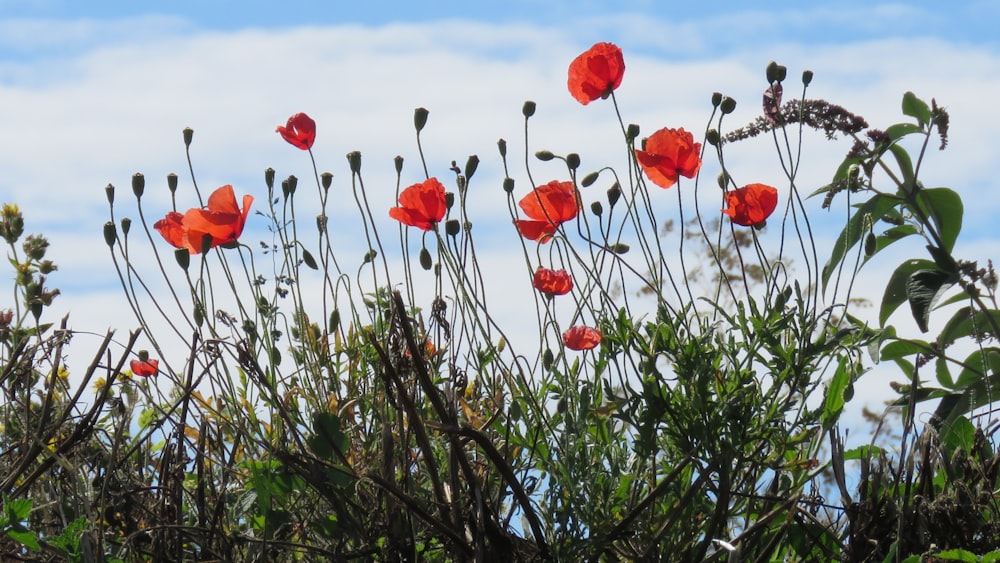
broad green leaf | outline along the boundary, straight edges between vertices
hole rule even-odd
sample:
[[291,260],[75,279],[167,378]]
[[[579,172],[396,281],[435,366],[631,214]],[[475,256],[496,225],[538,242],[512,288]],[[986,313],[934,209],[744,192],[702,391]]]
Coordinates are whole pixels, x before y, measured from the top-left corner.
[[[981,384],[985,390],[987,387],[984,383],[984,378],[994,379],[1000,374],[1000,349],[993,347],[974,350],[963,362],[964,366],[956,381],[956,387],[965,388]],[[992,390],[993,395],[1000,395],[1000,389]]]
[[902,110],[903,114],[917,119],[921,126],[927,125],[931,119],[931,111],[929,106],[923,101],[918,98],[913,92],[908,91],[903,95],[902,106]]
[[26,498],[14,499],[4,498],[4,513],[9,523],[15,523],[27,520],[30,514],[33,503],[31,499]]
[[895,141],[907,135],[923,132],[923,128],[915,124],[909,123],[898,123],[888,127],[885,131],[891,141]]
[[911,158],[905,148],[899,145],[894,145],[889,146],[889,151],[893,154],[896,159],[900,172],[902,175],[903,184],[902,189],[905,194],[913,190],[915,186],[915,173]]
[[883,453],[883,449],[875,445],[866,444],[846,451],[844,453],[844,460],[863,460],[875,458]]
[[880,357],[880,361],[891,361],[915,354],[928,351],[931,347],[927,342],[916,340],[896,340],[884,346],[881,351]]
[[849,220],[835,243],[829,260],[823,270],[823,287],[825,292],[830,278],[838,268],[848,250],[854,247],[869,230],[872,224],[877,221],[889,210],[900,202],[897,197],[884,194],[876,194],[858,208]]
[[961,449],[968,452],[972,447],[976,431],[975,427],[964,415],[956,418],[953,422],[941,436],[941,440],[947,454],[947,458],[950,459],[956,450]]
[[1000,311],[995,310],[980,311],[973,313],[971,307],[963,307],[954,313],[938,335],[938,342],[945,347],[964,337],[971,337],[979,342],[989,335],[997,336],[994,326],[1000,326]]
[[935,270],[918,270],[912,273],[906,283],[906,294],[911,310],[914,319],[922,332],[927,332],[930,312],[942,293],[957,281],[957,277],[953,274],[934,269]]
[[40,545],[36,533],[19,526],[17,527],[6,530],[6,535],[11,539],[23,545],[33,551],[40,551]]
[[953,549],[940,552],[934,555],[934,559],[940,559],[950,561],[960,561],[970,563],[977,563],[978,559],[974,553],[961,549]]
[[865,258],[866,262],[879,253],[879,252],[893,243],[907,237],[918,233],[918,230],[913,225],[905,224],[890,228],[881,234],[875,237],[875,247],[873,252]]
[[341,429],[340,419],[335,414],[328,412],[315,413],[313,420],[313,434],[307,440],[310,447],[318,457],[328,460],[333,459],[335,453],[342,455],[346,451],[348,444],[348,439]]
[[922,212],[932,220],[942,240],[943,248],[948,253],[952,252],[954,245],[962,226],[964,207],[960,196],[953,190],[943,187],[922,189],[917,192],[916,200]]
[[884,326],[889,317],[900,305],[906,301],[906,285],[912,273],[925,269],[932,269],[936,266],[932,261],[921,259],[912,259],[904,262],[898,266],[888,282],[884,293],[880,309],[879,318],[880,325]]
[[851,373],[848,367],[848,361],[846,357],[841,357],[838,367],[827,388],[826,393],[821,421],[822,426],[825,430],[830,428],[838,419],[843,409],[845,402],[845,393],[851,384]]

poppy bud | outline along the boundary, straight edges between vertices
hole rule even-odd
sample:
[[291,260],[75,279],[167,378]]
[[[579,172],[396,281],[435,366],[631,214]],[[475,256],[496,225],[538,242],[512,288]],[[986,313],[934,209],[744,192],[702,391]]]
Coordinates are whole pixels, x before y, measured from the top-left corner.
[[720,109],[723,114],[727,114],[732,113],[735,109],[736,105],[736,101],[732,98],[727,96],[722,99],[720,106]]
[[175,250],[175,259],[178,265],[186,272],[188,269],[190,261],[190,254],[187,248],[179,248]]
[[503,181],[503,188],[505,192],[509,194],[513,192],[514,188],[514,178],[506,177]]
[[313,270],[318,270],[318,266],[316,260],[308,250],[304,249],[302,251],[302,259],[306,266]]
[[537,159],[544,162],[552,160],[555,156],[551,151],[545,150],[540,150],[535,153]]
[[467,160],[465,167],[465,176],[467,180],[472,178],[476,171],[478,167],[479,163],[479,159],[477,155],[470,155]]
[[339,309],[334,309],[330,316],[329,323],[329,332],[335,332],[338,330],[340,322],[340,316]]
[[347,157],[349,162],[350,168],[353,174],[359,174],[361,166],[361,153],[358,151],[353,151],[349,153],[348,152]]
[[425,127],[427,120],[429,112],[428,110],[422,107],[417,107],[414,112],[414,124],[415,128],[418,133]]
[[543,353],[542,358],[542,364],[543,368],[547,370],[551,368],[552,364],[553,364],[554,358],[553,354],[551,350],[547,348]]
[[460,194],[461,192],[463,195],[466,191],[467,185],[467,179],[465,175],[460,174],[456,176],[456,184]]
[[106,243],[109,247],[113,247],[117,239],[117,230],[115,225],[111,220],[105,223],[103,230],[104,238]]
[[640,129],[639,125],[635,124],[629,124],[626,130],[626,139],[627,143],[631,144],[639,135]]
[[723,95],[719,92],[714,92],[711,98],[711,102],[713,107],[717,107],[722,103]]
[[594,201],[591,205],[591,210],[593,214],[597,216],[601,216],[603,212],[603,208],[602,204],[598,201]]
[[630,249],[629,245],[625,243],[617,243],[608,246],[608,250],[616,254],[623,254],[627,253]]
[[535,113],[536,109],[536,105],[534,101],[529,101],[524,102],[522,109],[522,113],[525,118],[531,118]]
[[804,70],[802,76],[802,81],[805,86],[809,86],[813,78],[813,72],[810,70]]
[[269,167],[264,171],[265,179],[265,183],[269,190],[269,191],[273,189],[275,173],[274,169]]
[[568,167],[572,170],[576,170],[580,165],[580,156],[576,153],[569,153],[566,157],[566,162]]
[[283,194],[286,198],[290,196],[294,195],[297,188],[297,177],[291,174],[287,179],[282,182],[282,188]]
[[323,172],[320,176],[321,180],[321,184],[324,190],[329,190],[332,184],[333,174],[329,172]]
[[130,230],[131,223],[131,219],[127,217],[121,218],[121,226],[123,234],[126,238]]
[[141,198],[144,192],[144,178],[143,174],[139,173],[135,173],[132,177],[132,190],[137,198]]
[[211,234],[207,233],[202,236],[201,245],[201,253],[207,253],[211,249],[214,238]]
[[193,315],[196,326],[200,328],[203,324],[205,315],[204,308],[200,303],[196,303],[193,310]]
[[455,219],[451,219],[445,222],[445,231],[447,235],[452,236],[457,236],[461,229],[459,221]]
[[720,139],[720,135],[717,129],[710,129],[706,134],[706,141],[713,146],[718,146]]
[[105,188],[106,195],[109,205],[113,205],[115,192],[115,187],[109,183]]
[[454,204],[455,196],[453,192],[445,192],[445,201],[447,209],[450,210]]
[[717,178],[717,182],[721,190],[725,190],[728,184],[729,177],[727,173],[724,171],[718,174]]
[[588,174],[582,179],[581,184],[584,187],[588,187],[594,183],[595,183],[599,176],[599,171],[595,171]]
[[507,144],[504,138],[500,138],[497,143],[500,154],[502,158],[505,158],[507,153]]
[[608,201],[610,206],[613,207],[621,197],[622,193],[619,183],[616,182],[607,192]]
[[785,66],[777,64],[773,59],[766,67],[766,78],[769,84],[780,83],[785,79],[787,73],[787,69]]
[[189,128],[184,128],[182,132],[183,136],[183,140],[186,147],[189,147],[192,141],[194,130],[188,127]]
[[363,264],[366,264],[373,261],[377,256],[377,250],[371,249],[364,255]]
[[872,231],[869,231],[866,237],[864,245],[865,256],[870,257],[874,254],[877,248],[877,241],[876,237]]
[[432,258],[429,252],[426,248],[421,248],[419,255],[419,262],[422,268],[426,271],[431,269],[433,264],[432,262]]
[[324,214],[319,214],[316,218],[317,227],[319,232],[322,234],[327,232],[328,216]]
[[167,183],[169,191],[173,194],[175,193],[178,185],[178,176],[174,173],[168,173],[167,178]]

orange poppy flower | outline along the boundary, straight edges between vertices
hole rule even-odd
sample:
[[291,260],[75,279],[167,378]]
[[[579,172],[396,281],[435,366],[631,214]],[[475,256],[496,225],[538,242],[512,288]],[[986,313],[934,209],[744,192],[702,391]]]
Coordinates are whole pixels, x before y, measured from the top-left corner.
[[702,144],[694,142],[693,135],[683,129],[664,128],[655,132],[646,141],[645,150],[635,150],[636,158],[651,181],[662,188],[668,188],[677,182],[679,176],[693,178],[700,168],[701,162],[700,153]]
[[309,150],[312,146],[314,142],[316,133],[316,125],[314,120],[304,113],[297,113],[288,119],[286,126],[278,126],[276,130],[286,141],[298,148],[304,150]]
[[148,359],[148,354],[145,359],[142,358],[143,354],[140,354],[140,359],[131,361],[130,364],[131,370],[134,375],[142,377],[148,377],[158,373],[158,360],[154,359]]
[[572,327],[564,332],[562,336],[564,345],[568,348],[578,351],[591,349],[599,345],[602,339],[602,335],[599,330],[591,327],[580,325]]
[[565,269],[556,270],[540,267],[535,272],[533,278],[533,286],[542,293],[548,295],[564,295],[570,292],[573,288],[573,281],[571,276]]
[[754,183],[724,194],[728,208],[722,211],[731,217],[732,222],[742,226],[755,226],[764,223],[777,207],[777,190],[773,187],[767,185]]
[[205,240],[210,237],[208,248],[219,246],[229,247],[234,246],[244,227],[253,199],[252,195],[244,195],[242,211],[237,203],[232,185],[226,185],[217,189],[209,196],[207,209],[195,208],[190,209],[185,213],[171,212],[163,219],[153,225],[169,243],[178,248],[185,248],[192,254],[199,254],[203,249]]
[[420,183],[408,187],[401,192],[398,200],[399,206],[389,209],[389,215],[401,223],[427,231],[431,230],[435,224],[441,221],[447,211],[445,188],[437,179],[432,177]]
[[553,181],[537,187],[530,193],[520,200],[519,205],[525,213],[531,220],[516,220],[515,223],[520,234],[526,238],[543,243],[548,241],[562,223],[576,217],[579,205],[577,201],[574,187],[572,182]]
[[586,105],[599,98],[605,99],[621,84],[625,68],[622,51],[616,45],[609,43],[597,43],[571,62],[568,73],[568,88],[573,97],[582,104]]

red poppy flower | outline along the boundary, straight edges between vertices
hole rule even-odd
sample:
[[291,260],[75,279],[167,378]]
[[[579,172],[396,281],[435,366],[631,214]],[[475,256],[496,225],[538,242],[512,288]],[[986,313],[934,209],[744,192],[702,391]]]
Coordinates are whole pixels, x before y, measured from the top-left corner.
[[399,206],[389,209],[389,216],[403,223],[427,231],[432,229],[434,224],[440,222],[447,212],[447,206],[444,186],[437,179],[432,177],[425,181],[408,187],[401,192],[398,200]]
[[571,275],[563,269],[557,270],[552,270],[547,268],[539,267],[535,272],[533,278],[533,286],[542,293],[548,295],[564,295],[570,292],[573,288],[573,281]]
[[777,190],[773,187],[762,184],[750,184],[741,188],[733,190],[725,194],[725,198],[729,207],[722,212],[730,216],[733,223],[744,226],[754,226],[763,223],[777,207]]
[[576,195],[572,182],[552,181],[545,185],[536,187],[533,191],[520,200],[519,205],[531,220],[516,220],[516,225],[520,234],[526,238],[543,243],[547,242],[562,223],[576,217],[579,206],[577,202]]
[[140,359],[131,361],[130,364],[131,370],[134,375],[142,377],[148,377],[158,373],[158,360],[154,359],[148,359],[148,355],[146,359],[142,359],[142,354],[140,354]]
[[579,351],[591,349],[599,345],[602,339],[602,335],[599,330],[587,326],[580,325],[572,327],[564,332],[562,336],[564,345],[568,348]]
[[635,150],[636,158],[651,181],[661,187],[668,188],[677,182],[679,176],[693,178],[700,168],[701,162],[700,154],[701,144],[695,143],[692,134],[682,129],[663,128],[657,131],[646,140],[645,150]]
[[586,105],[599,98],[606,98],[621,84],[625,68],[622,51],[616,45],[609,43],[597,43],[572,61],[569,67],[568,78],[568,88],[573,97],[578,100],[581,104]]
[[207,209],[195,208],[190,209],[185,213],[171,212],[163,219],[153,225],[169,243],[178,248],[186,248],[192,254],[201,253],[206,238],[211,236],[208,248],[219,246],[229,247],[234,245],[242,232],[253,200],[253,196],[244,194],[242,211],[237,203],[232,185],[226,185],[217,189],[209,196]]
[[304,150],[309,150],[312,146],[314,142],[316,133],[316,125],[314,120],[304,113],[297,113],[288,119],[286,126],[278,126],[276,130],[286,141],[298,148]]

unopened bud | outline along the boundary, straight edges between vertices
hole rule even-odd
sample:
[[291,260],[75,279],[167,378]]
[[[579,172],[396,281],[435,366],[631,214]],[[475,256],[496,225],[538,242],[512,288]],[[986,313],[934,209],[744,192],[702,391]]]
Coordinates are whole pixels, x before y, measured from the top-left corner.
[[720,135],[718,130],[714,129],[710,129],[706,134],[706,142],[713,146],[717,146],[720,141]]
[[275,170],[269,167],[265,170],[264,175],[265,179],[265,183],[269,191],[273,189],[275,174]]
[[467,180],[471,179],[475,173],[478,167],[479,163],[479,159],[477,155],[470,155],[467,160],[465,167],[465,176]]
[[454,192],[446,192],[445,195],[446,206],[449,211],[454,204],[455,200],[455,196]]
[[545,150],[540,150],[535,153],[535,157],[539,160],[544,162],[552,160],[555,156],[551,151]]
[[522,107],[522,113],[525,118],[530,118],[535,114],[536,108],[536,102],[528,100],[530,101],[525,101]]
[[113,247],[117,239],[117,231],[116,226],[113,221],[109,221],[104,224],[103,233],[106,244],[110,247]]
[[194,130],[188,127],[189,128],[184,128],[182,132],[183,136],[183,140],[186,147],[190,146],[193,138]]
[[115,187],[109,183],[105,188],[106,195],[109,205],[113,205],[114,201],[115,191]]
[[144,178],[143,174],[139,173],[135,173],[132,177],[132,190],[137,198],[141,198],[144,192]]
[[461,229],[460,222],[455,219],[451,219],[445,222],[445,230],[446,234],[453,237],[458,235]]
[[777,64],[773,59],[766,67],[766,78],[769,84],[780,83],[785,79],[787,73],[787,69],[785,66]]
[[717,179],[717,183],[721,190],[725,190],[728,184],[729,177],[727,173],[725,171],[718,173]]
[[711,102],[713,107],[718,107],[721,103],[723,99],[723,95],[719,92],[714,92],[711,98]]
[[316,222],[318,230],[321,234],[327,233],[328,220],[328,216],[324,214],[319,214],[316,218]]
[[619,183],[617,181],[612,187],[608,189],[607,194],[609,205],[613,208],[622,195],[622,191]]
[[635,124],[629,124],[626,130],[626,142],[630,144],[638,137],[640,133],[640,129],[639,125]]
[[182,270],[187,271],[190,263],[190,254],[188,248],[179,248],[174,251],[176,263],[180,266]]
[[324,190],[329,190],[332,184],[333,174],[329,172],[323,172],[320,176],[321,180],[321,184]]
[[421,248],[419,255],[419,262],[422,268],[427,271],[431,269],[433,265],[432,258],[429,252],[426,248]]
[[497,143],[499,152],[502,158],[505,158],[507,153],[507,144],[504,138],[500,138]]
[[576,153],[569,153],[566,157],[566,163],[570,170],[576,170],[580,165],[580,156]]
[[809,86],[813,78],[813,72],[810,70],[804,70],[802,76],[802,81],[804,86]]
[[359,174],[361,166],[361,153],[358,151],[353,151],[349,153],[348,152],[347,157],[349,162],[350,168],[353,174]]
[[591,210],[593,214],[597,216],[601,216],[603,212],[603,207],[600,201],[594,201],[591,205]]
[[502,185],[505,192],[509,194],[513,192],[515,183],[513,178],[507,177],[503,181]]
[[415,128],[418,133],[425,127],[428,117],[429,111],[422,107],[417,107],[414,112],[414,124]]
[[173,194],[175,193],[178,185],[178,176],[174,173],[168,173],[167,180],[168,190]]
[[129,217],[123,217],[120,222],[123,234],[127,239],[127,235],[128,236],[132,222]]
[[727,114],[731,113],[735,110],[736,106],[736,101],[732,98],[727,96],[722,99],[720,106],[720,109],[723,114]]
[[600,171],[596,171],[588,174],[582,179],[581,184],[584,187],[588,187],[595,183],[599,176]]

